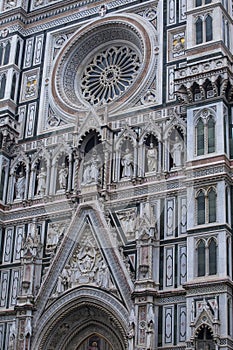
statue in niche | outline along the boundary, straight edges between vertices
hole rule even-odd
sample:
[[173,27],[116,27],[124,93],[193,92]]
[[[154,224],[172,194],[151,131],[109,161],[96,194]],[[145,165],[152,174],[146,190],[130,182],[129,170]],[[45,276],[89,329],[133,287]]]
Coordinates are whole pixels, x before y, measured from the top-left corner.
[[180,167],[182,164],[182,160],[183,144],[180,140],[178,136],[175,137],[175,142],[171,150],[171,154],[173,159],[173,166],[176,167]]
[[62,163],[62,165],[59,171],[58,176],[59,183],[60,189],[66,189],[67,184],[68,170],[65,166],[65,163]]
[[150,143],[150,145],[148,149],[147,150],[147,156],[148,168],[148,172],[153,172],[157,170],[157,151],[156,147],[154,147],[153,143]]
[[16,199],[22,199],[24,198],[25,190],[26,180],[24,175],[23,172],[20,172],[18,177],[16,181],[15,189],[16,191]]
[[84,163],[83,180],[82,182],[84,185],[89,184],[94,184],[98,183],[99,175],[99,169],[101,162],[100,158],[97,153],[96,151],[93,151],[92,157]]
[[49,227],[47,243],[48,246],[56,246],[58,243],[59,237],[58,226],[57,228],[54,224],[50,224]]
[[44,195],[46,188],[46,172],[44,168],[43,166],[37,176],[38,183],[37,190],[37,195]]
[[93,341],[92,343],[91,341],[91,346],[87,349],[92,350],[99,350],[98,345],[99,344],[95,341]]
[[58,293],[62,293],[68,289],[69,287],[70,278],[68,270],[69,266],[66,266],[63,270],[61,274],[59,275],[58,280],[57,287],[57,291]]
[[123,168],[122,173],[122,178],[126,178],[134,176],[133,175],[133,166],[134,166],[132,153],[131,153],[129,149],[127,148],[124,155],[121,159],[121,164]]
[[104,260],[100,260],[98,264],[98,268],[97,281],[98,286],[103,288],[105,289],[109,289],[109,283],[110,279],[109,272],[108,268]]
[[153,327],[153,322],[151,321],[147,326],[147,331],[146,329],[147,337],[146,346],[146,350],[152,350],[153,336],[154,332]]
[[130,210],[121,212],[118,214],[119,218],[120,221],[123,229],[125,233],[126,234],[131,235],[135,232],[135,228],[137,215],[134,208]]

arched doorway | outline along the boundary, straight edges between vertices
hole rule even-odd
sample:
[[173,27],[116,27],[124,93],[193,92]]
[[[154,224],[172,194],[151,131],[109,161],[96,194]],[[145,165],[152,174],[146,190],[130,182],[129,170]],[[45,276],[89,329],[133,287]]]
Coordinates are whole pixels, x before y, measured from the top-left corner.
[[113,350],[112,346],[111,346],[107,340],[98,334],[93,334],[87,338],[78,346],[77,350]]
[[53,303],[50,306],[38,321],[38,332],[33,336],[32,348],[36,350],[125,350],[127,347],[127,335],[126,333],[128,321],[128,313],[124,306],[112,295],[96,288],[90,288],[86,287],[71,290],[64,294]]
[[195,348],[199,350],[215,350],[215,343],[213,338],[212,329],[207,325],[202,325],[202,326],[197,333],[196,340],[196,346]]

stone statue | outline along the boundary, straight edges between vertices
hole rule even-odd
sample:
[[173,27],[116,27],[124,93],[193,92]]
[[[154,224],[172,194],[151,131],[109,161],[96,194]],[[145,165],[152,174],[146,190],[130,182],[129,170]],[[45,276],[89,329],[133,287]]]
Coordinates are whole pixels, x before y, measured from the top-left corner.
[[147,332],[146,330],[147,335],[146,346],[146,350],[152,350],[153,342],[153,337],[154,331],[153,326],[153,322],[149,322],[151,323],[148,323],[147,328]]
[[128,350],[134,350],[134,335],[135,337],[134,323],[132,323],[129,328],[128,335],[127,334],[128,340]]
[[122,174],[122,178],[127,177],[132,177],[133,173],[133,157],[129,149],[127,148],[124,155],[121,160],[121,164],[123,168]]
[[32,333],[31,318],[29,317],[28,316],[26,320],[25,331],[25,337],[31,337]]
[[94,341],[90,344],[92,345],[88,348],[91,350],[99,350],[98,345],[96,341]]
[[183,144],[179,139],[177,135],[175,138],[175,142],[171,150],[171,152],[173,160],[173,165],[174,167],[178,167],[182,165],[182,160]]
[[101,161],[96,151],[94,151],[92,155],[92,158],[86,162],[85,161],[83,175],[83,180],[82,182],[84,185],[89,184],[94,184],[98,183],[99,175],[99,169],[101,162]]
[[68,267],[67,265],[63,270],[61,274],[59,275],[58,280],[57,287],[57,291],[58,293],[62,293],[69,288],[70,277],[69,274],[67,266]]
[[58,227],[51,223],[50,225],[49,223],[49,228],[47,240],[47,245],[50,246],[56,246],[58,244],[59,236],[60,235],[59,232]]
[[147,151],[148,170],[148,172],[152,172],[157,170],[157,150],[154,146],[153,143],[150,143],[150,146]]
[[109,289],[109,271],[107,266],[103,260],[100,260],[98,264],[98,275],[97,282],[98,286],[99,286],[105,289]]
[[15,186],[16,192],[16,199],[23,199],[24,197],[25,192],[25,188],[26,180],[24,175],[23,172],[20,172],[18,177],[16,181],[16,188]]
[[60,189],[66,189],[67,183],[68,170],[65,166],[65,163],[63,163],[61,169],[60,168],[58,176],[59,180],[59,183]]
[[37,195],[43,195],[45,193],[46,187],[46,172],[44,168],[42,167],[40,171],[37,176],[38,182],[37,191]]

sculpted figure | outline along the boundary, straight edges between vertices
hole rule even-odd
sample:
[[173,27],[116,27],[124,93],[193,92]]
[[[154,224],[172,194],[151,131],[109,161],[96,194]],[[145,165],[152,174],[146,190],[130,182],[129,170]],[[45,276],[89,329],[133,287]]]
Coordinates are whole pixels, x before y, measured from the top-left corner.
[[150,143],[150,146],[147,151],[148,170],[148,172],[152,172],[157,170],[157,150],[154,146],[153,143]]
[[67,182],[68,170],[65,166],[65,163],[63,163],[61,169],[59,171],[59,183],[60,189],[66,189]]
[[24,198],[25,188],[25,184],[26,180],[24,175],[23,172],[20,172],[16,182],[16,199],[22,199]]
[[85,184],[92,184],[98,183],[99,175],[99,169],[101,162],[100,158],[96,152],[97,151],[94,151],[90,160],[86,161],[84,164],[83,179],[82,183]]
[[133,173],[133,157],[129,149],[127,148],[125,152],[125,155],[122,157],[121,162],[123,168],[122,175],[123,179],[125,177],[132,177]]
[[98,278],[97,282],[99,286],[105,289],[108,289],[109,287],[109,273],[108,268],[104,261],[102,260],[101,260],[98,265]]
[[174,167],[178,167],[182,165],[182,159],[183,143],[179,140],[178,136],[176,136],[174,145],[171,150],[172,157],[173,159],[173,163]]
[[40,171],[37,176],[38,181],[37,194],[37,195],[41,194],[42,196],[45,192],[46,188],[46,173],[44,168],[42,167]]
[[128,333],[128,350],[134,350],[134,339],[135,333],[134,328],[134,324],[133,322],[130,326]]

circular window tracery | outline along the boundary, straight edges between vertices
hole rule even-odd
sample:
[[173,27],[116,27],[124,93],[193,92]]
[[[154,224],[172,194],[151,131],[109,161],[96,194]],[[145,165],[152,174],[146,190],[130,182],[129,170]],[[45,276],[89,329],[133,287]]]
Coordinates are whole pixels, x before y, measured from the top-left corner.
[[83,73],[81,87],[82,95],[86,100],[92,104],[97,105],[109,103],[124,93],[132,83],[136,77],[140,68],[140,58],[136,51],[131,48],[126,46],[120,47],[112,47],[103,51],[103,52],[96,54],[89,64],[86,67]]
[[53,107],[65,112],[68,119],[71,116],[77,116],[77,112],[82,113],[90,109],[90,105],[94,106],[99,111],[103,111],[107,103],[109,113],[132,107],[138,102],[138,96],[148,90],[152,82],[155,78],[157,70],[157,61],[155,53],[156,35],[152,36],[151,33],[154,29],[148,22],[138,15],[130,14],[118,15],[110,15],[95,21],[90,25],[86,25],[75,33],[67,42],[60,52],[53,69],[51,80],[51,93],[54,102]]

